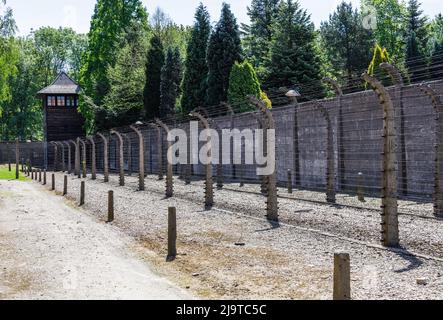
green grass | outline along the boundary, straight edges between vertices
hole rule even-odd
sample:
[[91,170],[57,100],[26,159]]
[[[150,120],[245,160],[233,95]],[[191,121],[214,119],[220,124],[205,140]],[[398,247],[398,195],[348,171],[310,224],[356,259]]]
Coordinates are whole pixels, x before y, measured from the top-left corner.
[[[11,165],[11,172],[9,172],[8,167],[8,165],[6,165],[0,166],[0,180],[15,180],[15,164],[13,165]],[[19,176],[19,180],[21,181],[25,181],[26,179],[26,177],[20,172]]]

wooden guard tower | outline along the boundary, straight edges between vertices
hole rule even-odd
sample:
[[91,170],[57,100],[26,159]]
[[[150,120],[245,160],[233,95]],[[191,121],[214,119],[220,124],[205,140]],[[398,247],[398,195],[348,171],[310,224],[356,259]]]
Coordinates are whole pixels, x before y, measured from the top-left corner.
[[48,160],[48,142],[55,141],[64,141],[74,139],[85,136],[84,125],[85,121],[81,114],[77,111],[79,94],[81,90],[80,86],[64,72],[61,72],[51,85],[39,91],[37,95],[42,99],[44,115],[44,131],[45,153],[45,166],[47,166]]

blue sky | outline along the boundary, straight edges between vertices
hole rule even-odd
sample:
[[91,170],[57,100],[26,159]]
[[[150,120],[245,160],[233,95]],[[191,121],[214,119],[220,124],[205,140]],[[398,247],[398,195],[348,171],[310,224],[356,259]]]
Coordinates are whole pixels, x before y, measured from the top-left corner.
[[[89,30],[90,20],[96,0],[7,0],[8,6],[12,7],[21,35],[27,35],[32,28],[37,29],[42,26],[70,26],[78,32],[86,32]],[[178,24],[192,24],[195,9],[201,0],[143,0],[149,11],[153,12],[158,5]],[[341,0],[299,0],[301,4],[312,15],[312,19],[318,27],[320,22],[327,19],[330,14]],[[250,22],[246,13],[246,7],[250,4],[251,0],[223,0],[226,2],[230,3],[235,14],[240,22]],[[443,11],[442,6],[442,0],[421,0],[425,14],[432,17],[438,13]],[[213,21],[217,20],[219,16],[222,0],[202,0],[210,12]],[[359,7],[360,0],[347,0]]]

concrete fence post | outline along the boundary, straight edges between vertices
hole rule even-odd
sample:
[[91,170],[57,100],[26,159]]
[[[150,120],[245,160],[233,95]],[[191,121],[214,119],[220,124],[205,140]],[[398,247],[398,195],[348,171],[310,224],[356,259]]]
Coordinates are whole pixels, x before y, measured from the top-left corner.
[[334,265],[333,288],[333,300],[351,300],[350,275],[350,258],[348,253],[334,253]]
[[[277,187],[277,177],[276,175],[277,169],[276,167],[272,174],[267,176],[267,189],[266,187],[267,195],[267,218],[272,221],[278,221],[278,210]],[[250,96],[249,98],[252,103],[261,111],[266,120],[265,122],[266,134],[267,136],[268,130],[275,130],[275,124],[273,116],[271,112],[262,101],[258,100],[255,96]],[[275,153],[275,149],[273,150],[267,150],[267,156],[271,155],[275,164],[276,164]]]
[[80,192],[80,197],[79,206],[83,206],[85,203],[85,181],[81,181]]
[[54,172],[57,172],[58,170],[58,154],[59,156],[58,148],[58,144],[55,142],[50,142],[50,143],[54,148]]
[[80,139],[79,140],[79,141],[81,145],[81,150],[82,158],[81,163],[82,173],[82,177],[85,178],[87,177],[87,155],[86,144],[84,140]]
[[163,180],[163,160],[162,141],[162,133],[161,129],[157,124],[153,123],[148,123],[149,126],[157,131],[157,154],[158,176],[158,180]]
[[420,87],[421,91],[425,93],[431,100],[434,107],[435,113],[435,151],[434,166],[435,170],[434,177],[434,194],[433,198],[434,202],[434,215],[438,217],[443,217],[443,114],[443,105],[441,100],[437,92],[429,85],[421,85]]
[[97,176],[96,161],[96,145],[93,137],[87,137],[87,140],[90,142],[91,146],[91,180],[96,180]]
[[67,175],[64,175],[64,179],[63,190],[63,196],[66,196],[67,194],[68,177]]
[[102,139],[103,143],[103,154],[104,180],[105,183],[109,182],[109,159],[108,144],[108,140],[103,134],[99,133],[96,134]]
[[[264,130],[263,131],[263,142],[262,146],[263,154],[266,158],[267,154],[267,131],[264,119],[263,118],[263,113],[259,111],[258,114],[253,113],[254,118],[257,120],[258,125],[258,129]],[[260,186],[261,192],[263,195],[267,195],[267,185],[268,183],[267,176],[261,176],[260,180],[261,182]]]
[[145,161],[144,154],[145,156],[144,142],[144,138],[142,133],[138,128],[131,124],[130,128],[137,134],[139,141],[139,191],[144,191],[145,189]]
[[114,191],[110,190],[108,192],[108,215],[107,222],[110,223],[114,221]]
[[81,160],[80,153],[80,144],[79,139],[78,137],[76,142],[73,141],[73,142],[75,146],[75,169],[74,174],[79,178],[81,178],[80,164]]
[[[169,197],[168,198],[173,196],[173,173],[172,156],[171,143],[168,138],[167,149],[168,147],[167,154],[167,164],[166,185],[166,197]],[[159,127],[163,128],[163,129],[166,133],[166,135],[169,135],[170,130],[168,126],[160,120],[156,118],[156,122]]]
[[56,142],[56,144],[60,146],[61,152],[61,156],[62,160],[61,162],[62,168],[62,172],[65,172],[66,170],[65,150],[64,143],[62,142]]
[[67,148],[67,155],[68,153],[67,160],[67,173],[70,174],[71,174],[71,156],[71,146],[69,142],[65,141],[63,142],[62,142]]
[[111,134],[115,134],[117,137],[118,141],[119,157],[118,156],[119,162],[119,185],[121,186],[125,186],[125,179],[124,172],[125,174],[124,163],[124,141],[123,137],[119,132],[114,129],[110,131]]
[[343,120],[344,122],[343,113],[343,92],[338,82],[330,78],[323,78],[323,82],[324,82],[333,88],[337,98],[338,108],[338,116],[337,123],[338,121],[337,145],[338,173],[337,171],[339,189],[344,191],[345,185],[346,170],[345,161],[345,156],[346,150],[343,142],[344,140],[344,127]]
[[207,163],[205,167],[206,171],[205,178],[205,208],[208,209],[212,208],[214,204],[213,182],[212,169],[212,144],[211,146],[212,138],[209,130],[211,129],[209,124],[209,120],[197,112],[191,112],[190,115],[192,117],[198,118],[201,123],[206,130],[208,130],[207,143],[208,148],[207,157]]
[[326,194],[328,203],[336,203],[335,177],[335,164],[334,149],[333,134],[333,130],[330,118],[329,113],[323,105],[318,102],[314,102],[315,108],[319,110],[325,120],[326,124],[327,136],[327,159],[326,182],[326,190],[327,188]]
[[168,210],[168,250],[167,261],[171,261],[175,260],[177,253],[176,244],[177,238],[177,234],[176,213],[176,208],[174,207],[169,207]]
[[404,94],[404,81],[402,76],[399,70],[394,66],[388,63],[381,63],[380,66],[384,71],[388,73],[392,80],[395,86],[395,93],[394,108],[399,111],[400,125],[400,132],[398,137],[400,145],[400,149],[399,152],[400,160],[398,164],[399,180],[401,188],[397,191],[406,196],[408,193],[408,172],[407,161],[406,138],[405,132],[406,128],[406,123],[405,119],[403,98]]
[[398,215],[397,188],[397,161],[396,150],[397,152],[396,141],[397,135],[395,125],[395,112],[393,103],[389,94],[383,85],[375,78],[364,72],[363,79],[370,84],[372,88],[378,96],[380,104],[383,108],[384,113],[383,120],[384,127],[383,138],[383,154],[382,187],[382,233],[382,242],[384,246],[391,247],[398,246],[399,242]]

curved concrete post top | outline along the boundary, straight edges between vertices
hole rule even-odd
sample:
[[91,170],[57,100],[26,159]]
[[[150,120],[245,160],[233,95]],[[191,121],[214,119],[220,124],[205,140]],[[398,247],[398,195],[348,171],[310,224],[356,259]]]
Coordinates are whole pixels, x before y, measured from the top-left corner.
[[195,118],[198,118],[201,123],[202,123],[205,128],[206,129],[210,129],[209,120],[206,118],[201,114],[198,112],[194,111],[189,114],[189,115]]
[[275,124],[273,116],[271,112],[266,106],[263,102],[254,96],[249,96],[249,100],[256,106],[258,110],[262,112],[267,118],[268,120],[268,124],[269,128],[267,129],[275,129]]
[[371,76],[366,72],[362,74],[362,79],[370,84],[374,91],[378,93],[382,103],[388,102],[392,103],[392,101],[389,94],[383,84],[376,78],[372,76]]
[[422,92],[426,94],[432,101],[433,104],[436,109],[437,107],[439,112],[442,111],[443,108],[440,97],[436,91],[428,84],[429,85],[425,85],[424,83],[422,83],[419,88]]
[[162,128],[167,132],[165,133],[169,133],[170,131],[169,125],[168,127],[164,122],[157,118],[156,117],[155,121],[158,126]]
[[324,83],[325,83],[331,86],[334,90],[337,96],[343,96],[343,92],[340,86],[337,81],[331,78],[327,77],[326,77],[322,79]]
[[384,62],[379,65],[383,70],[389,74],[393,81],[395,85],[403,86],[404,85],[404,81],[402,76],[400,72],[394,65]]

